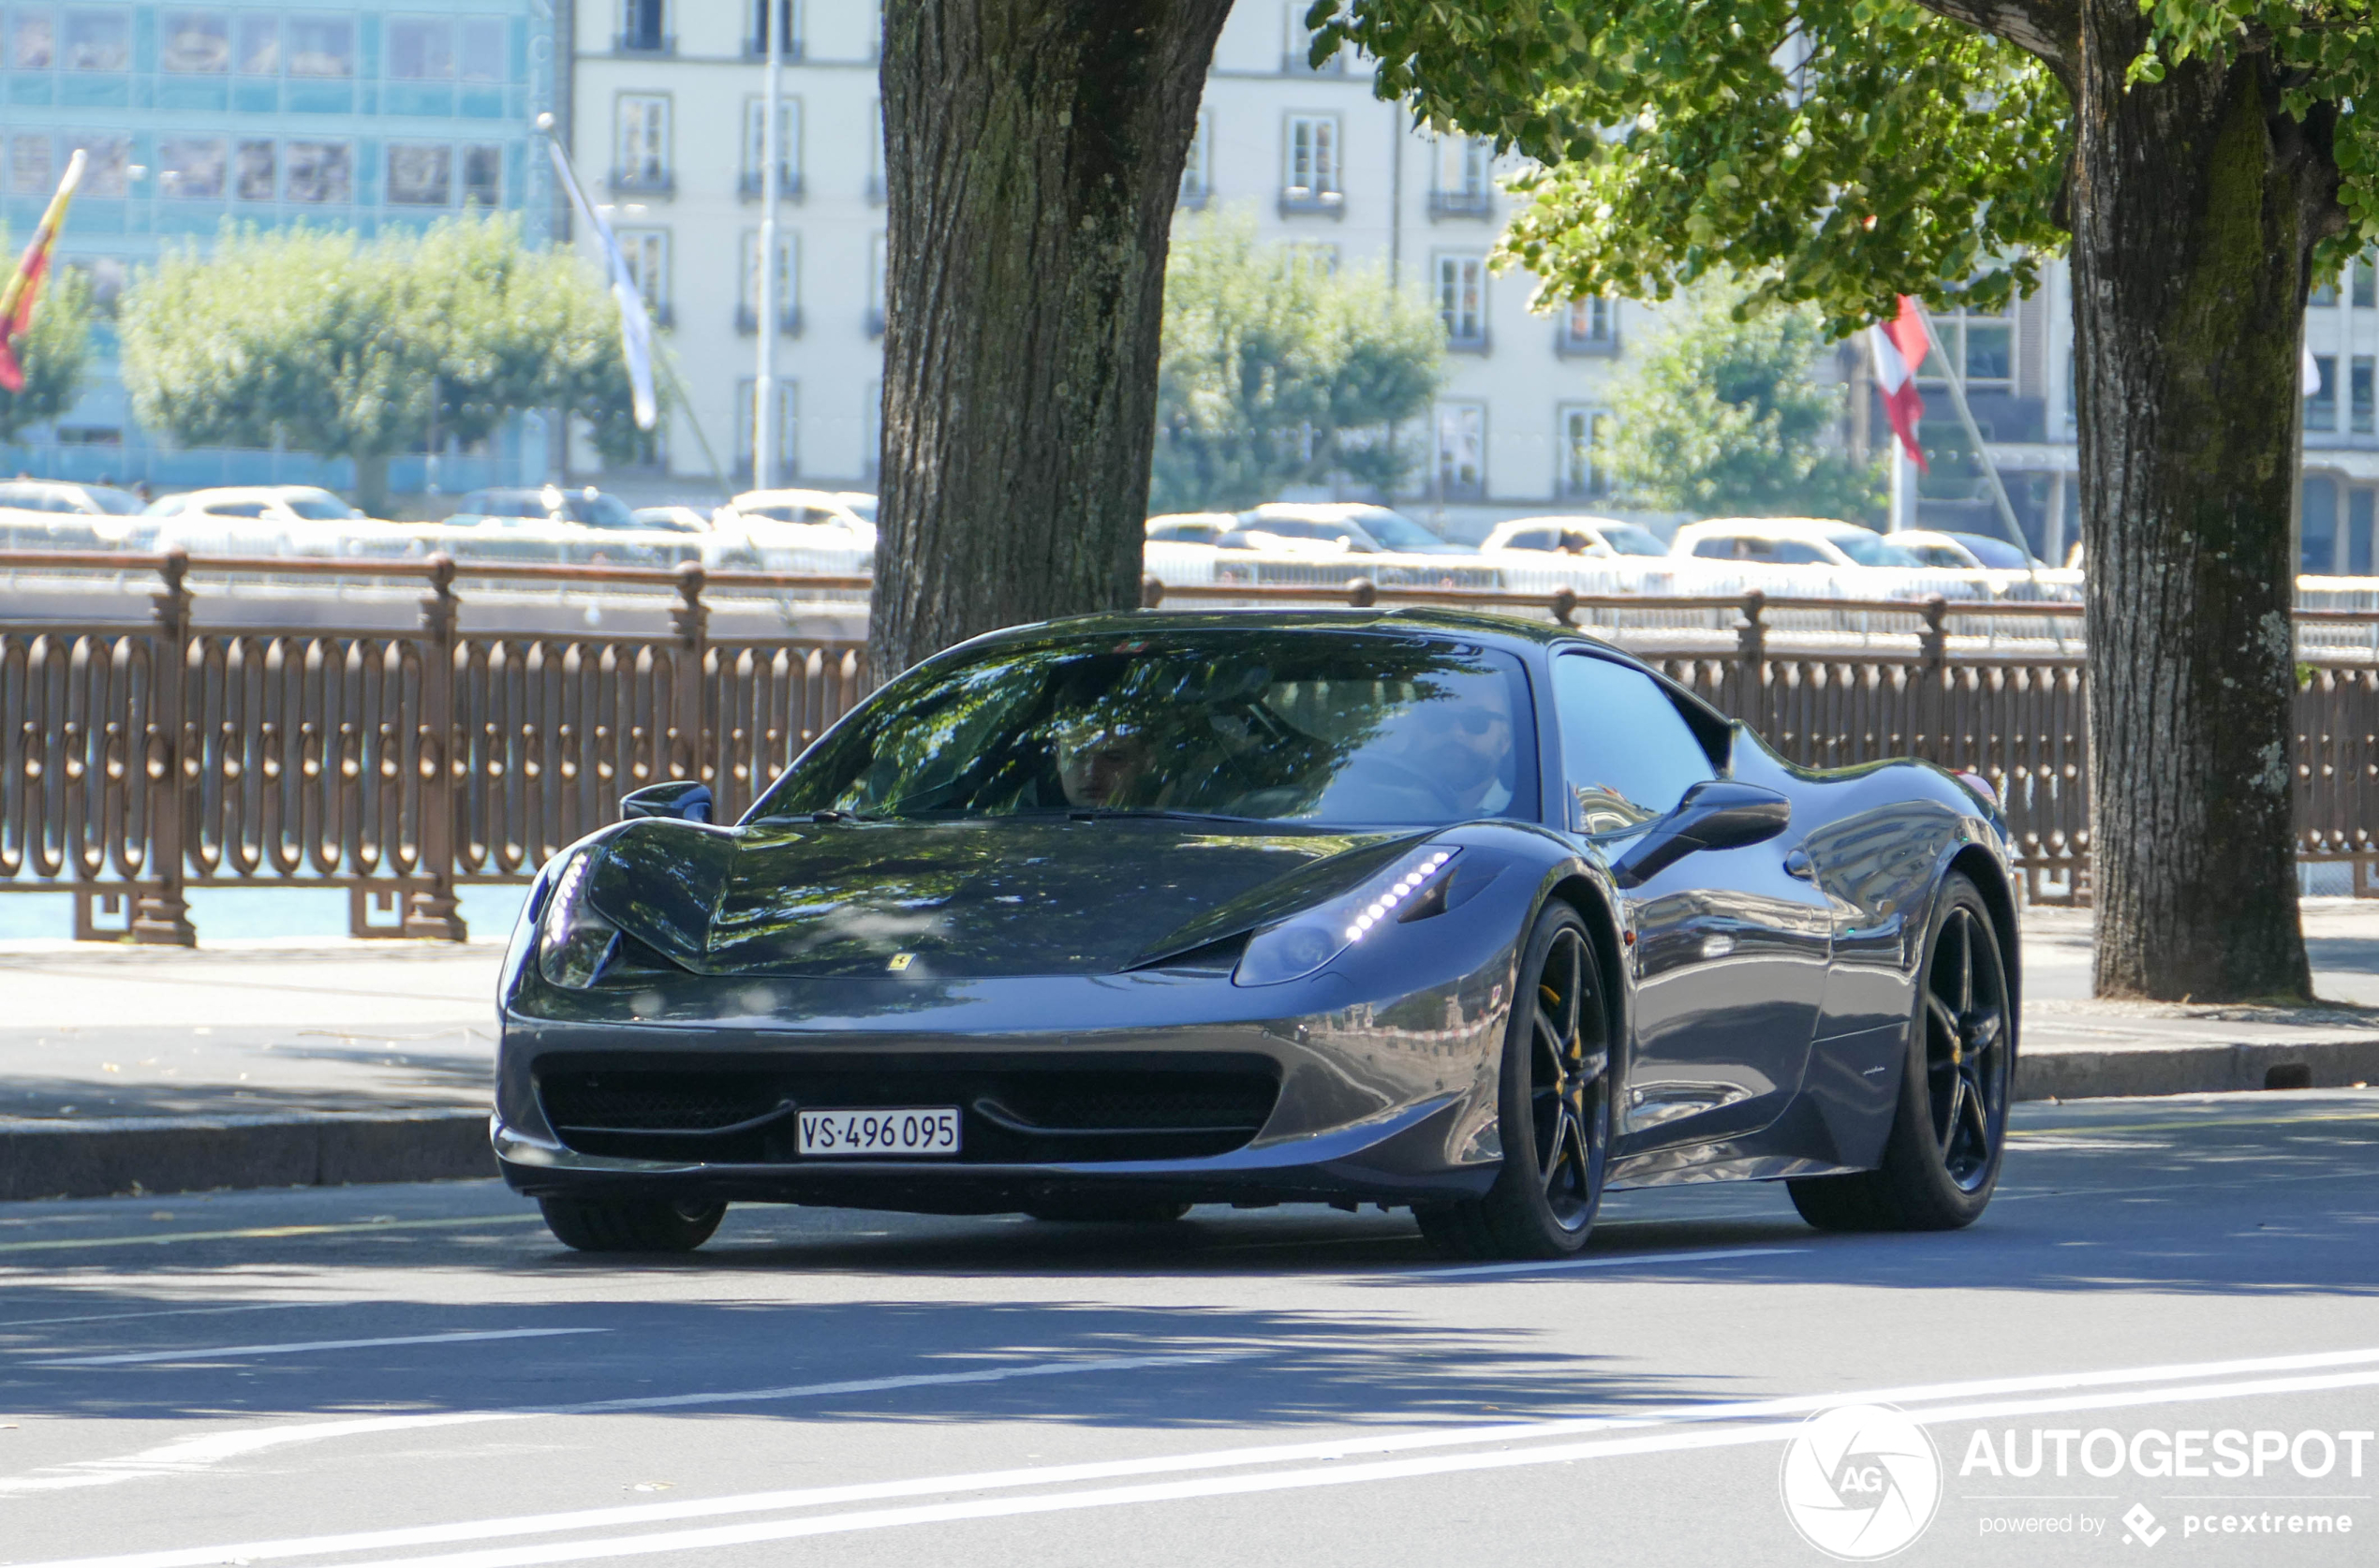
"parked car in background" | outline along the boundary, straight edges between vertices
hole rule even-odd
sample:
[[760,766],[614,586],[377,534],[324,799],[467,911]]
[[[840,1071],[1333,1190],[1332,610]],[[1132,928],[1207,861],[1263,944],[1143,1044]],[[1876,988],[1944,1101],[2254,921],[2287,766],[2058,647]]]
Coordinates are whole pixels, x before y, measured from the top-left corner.
[[704,541],[677,526],[643,525],[621,498],[592,487],[547,486],[490,487],[465,494],[458,511],[440,524],[414,529],[417,553],[442,552],[465,559],[667,568],[703,557]]
[[1922,568],[1926,563],[1871,529],[1839,520],[1795,518],[1721,518],[1689,524],[1679,528],[1668,553],[1677,556],[1777,566],[1813,565],[1845,568],[1876,567]]
[[1957,570],[2032,570],[2044,565],[2027,552],[2005,539],[1959,531],[1907,530],[1887,536],[1891,544],[1916,556],[1922,565]]
[[849,572],[869,570],[876,540],[876,496],[865,493],[782,488],[739,494],[716,516],[714,532],[704,544],[704,563],[715,568]]
[[[1407,554],[1475,554],[1470,548],[1448,540],[1418,522],[1388,507],[1357,503],[1310,503],[1271,502],[1238,514],[1241,529],[1284,535],[1283,523],[1308,524],[1326,529],[1354,527],[1379,549]],[[1327,536],[1300,531],[1288,537],[1316,538]]]
[[1482,554],[1509,550],[1552,552],[1588,556],[1667,556],[1669,547],[1647,527],[1619,520],[1588,515],[1548,515],[1515,519],[1498,525],[1479,546]]
[[22,480],[0,482],[0,548],[65,550],[145,548],[157,526],[143,516],[145,503],[138,496],[111,486],[54,481]]
[[705,534],[711,531],[713,523],[711,515],[692,507],[678,505],[636,508],[630,515],[638,526],[690,534]]
[[1238,526],[1238,515],[1227,512],[1196,512],[1157,515],[1146,520],[1145,536],[1147,540],[1204,545],[1215,545],[1227,534]]
[[1382,554],[1384,548],[1359,524],[1344,521],[1327,521],[1288,517],[1256,518],[1254,513],[1242,513],[1235,526],[1214,540],[1219,549],[1305,555]]
[[370,518],[333,493],[318,487],[288,485],[207,488],[162,497],[146,508],[146,515],[157,523],[151,547],[159,550],[181,549],[195,555],[377,558],[414,554],[413,531],[402,525]]
[[592,486],[568,489],[550,484],[539,487],[495,487],[472,491],[464,496],[456,513],[445,520],[450,526],[531,522],[614,529],[635,529],[642,526],[625,502]]

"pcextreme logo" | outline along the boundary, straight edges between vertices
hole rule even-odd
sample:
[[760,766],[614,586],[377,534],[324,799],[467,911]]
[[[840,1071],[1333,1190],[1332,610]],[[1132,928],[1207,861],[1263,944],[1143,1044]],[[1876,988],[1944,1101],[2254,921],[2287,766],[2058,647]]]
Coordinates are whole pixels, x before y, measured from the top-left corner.
[[1926,1430],[1897,1410],[1883,1406],[1853,1405],[1825,1410],[1806,1420],[1786,1447],[1780,1483],[1786,1514],[1801,1535],[1819,1550],[1841,1561],[1863,1561],[1890,1557],[1916,1540],[1932,1522],[1942,1493],[1943,1466]]

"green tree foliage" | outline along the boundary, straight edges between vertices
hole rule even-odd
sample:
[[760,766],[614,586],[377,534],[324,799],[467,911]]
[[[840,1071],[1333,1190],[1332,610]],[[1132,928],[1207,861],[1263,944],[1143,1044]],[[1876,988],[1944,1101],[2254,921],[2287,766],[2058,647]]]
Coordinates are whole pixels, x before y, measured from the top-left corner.
[[[79,395],[89,351],[91,303],[88,283],[79,272],[62,267],[48,280],[26,333],[14,347],[24,379],[22,391],[13,393],[0,388],[0,443],[13,442],[25,428],[52,420],[69,409]],[[0,237],[0,250],[5,250],[5,237]]]
[[1857,466],[1826,439],[1840,414],[1840,390],[1822,385],[1813,374],[1828,342],[1818,311],[1807,305],[1750,309],[1750,287],[1731,279],[1713,279],[1697,288],[1647,349],[1633,358],[1614,399],[1618,426],[1606,460],[1619,490],[1648,507],[1708,515],[1808,515],[1865,518],[1883,505],[1883,465]]
[[467,442],[487,438],[513,411],[554,407],[587,420],[606,458],[626,457],[637,444],[614,302],[570,253],[528,250],[514,217],[469,215],[444,219],[421,232],[390,232],[367,243],[344,230],[227,229],[210,251],[185,245],[142,274],[127,293],[121,313],[126,377],[139,420],[185,446],[285,446],[356,462],[360,504],[370,512],[385,508],[388,458],[427,440],[432,428]]
[[1150,496],[1151,510],[1233,510],[1271,498],[1284,487],[1341,476],[1388,492],[1400,481],[1412,459],[1391,438],[1394,426],[1426,410],[1441,378],[1443,329],[1424,302],[1396,292],[1377,268],[1337,273],[1289,247],[1263,243],[1244,214],[1189,219],[1175,236],[1166,274],[1157,432]]
[[1423,116],[1515,147],[1541,166],[1513,184],[1529,200],[1505,234],[1499,259],[1526,265],[1560,295],[1661,299],[1716,272],[1758,277],[1758,300],[1817,303],[1837,337],[1891,313],[1896,293],[1992,309],[2036,285],[2038,258],[2065,243],[2055,209],[2069,147],[2066,93],[2047,65],[2008,42],[1899,0],[1322,0],[1314,19],[1335,18],[1315,51],[1349,37],[1381,58],[1380,93],[1411,96]]

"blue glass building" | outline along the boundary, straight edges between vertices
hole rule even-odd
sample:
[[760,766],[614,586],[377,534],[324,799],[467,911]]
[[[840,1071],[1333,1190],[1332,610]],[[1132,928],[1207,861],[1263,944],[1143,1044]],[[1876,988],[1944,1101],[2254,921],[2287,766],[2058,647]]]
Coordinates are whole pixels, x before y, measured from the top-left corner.
[[[212,239],[225,223],[347,227],[367,237],[392,226],[421,226],[469,204],[521,213],[533,244],[548,238],[554,185],[534,125],[556,97],[552,0],[406,0],[400,7],[169,5],[0,1],[0,196],[14,245],[24,243],[74,148],[86,149],[89,168],[57,248],[61,262],[86,270],[104,311],[144,263],[176,242]],[[232,483],[352,483],[350,466],[293,452],[171,449],[137,427],[121,384],[111,321],[96,328],[94,365],[76,408],[0,454],[0,466],[46,477],[148,481],[158,488]],[[542,478],[547,458],[543,430],[526,420],[480,453],[441,455],[440,489]],[[422,489],[425,456],[392,463],[392,489]]]

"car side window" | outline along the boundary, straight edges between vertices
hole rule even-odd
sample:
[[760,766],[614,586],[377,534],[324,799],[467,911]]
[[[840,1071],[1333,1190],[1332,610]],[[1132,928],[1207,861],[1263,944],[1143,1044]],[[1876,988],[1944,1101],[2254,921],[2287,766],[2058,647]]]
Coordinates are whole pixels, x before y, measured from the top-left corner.
[[1572,828],[1590,835],[1624,831],[1673,809],[1692,785],[1716,777],[1707,753],[1667,693],[1643,672],[1588,654],[1567,654],[1555,660],[1554,689]]
[[214,516],[260,519],[264,514],[266,506],[261,502],[230,502],[211,504],[205,509],[208,515]]
[[1720,536],[1705,538],[1696,541],[1693,552],[1695,557],[1709,558],[1730,558],[1736,555],[1736,540],[1731,537]]
[[1781,564],[1822,564],[1827,559],[1816,546],[1798,540],[1780,540],[1775,547],[1775,559]]

